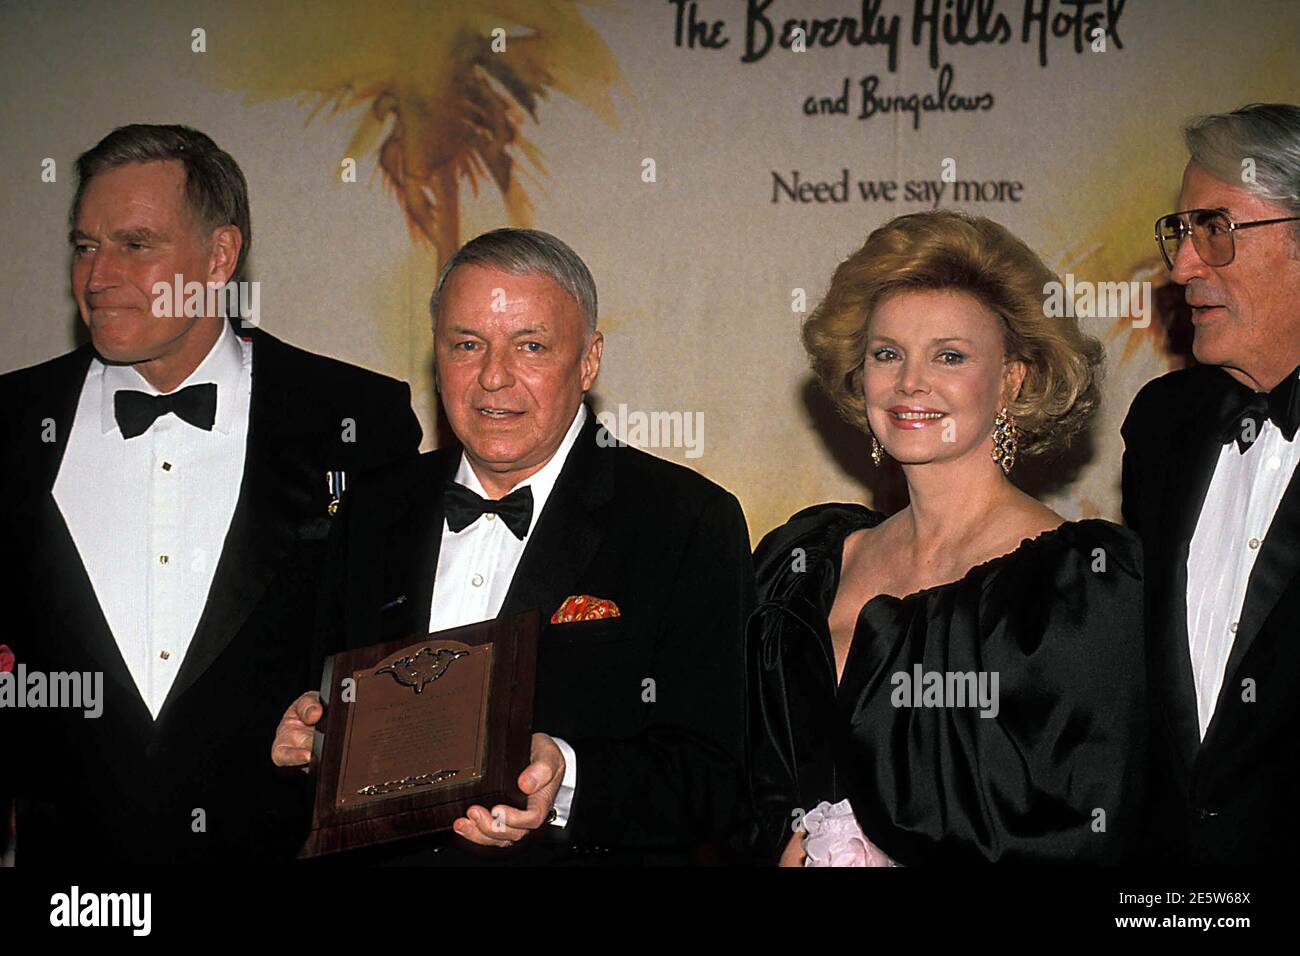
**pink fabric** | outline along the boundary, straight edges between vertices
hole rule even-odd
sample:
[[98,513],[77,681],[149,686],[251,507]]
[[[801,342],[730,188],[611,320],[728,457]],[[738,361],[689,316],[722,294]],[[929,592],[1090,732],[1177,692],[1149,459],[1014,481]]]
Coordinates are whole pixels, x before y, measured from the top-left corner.
[[858,825],[847,799],[833,805],[824,801],[803,817],[805,834],[803,844],[806,856],[804,867],[888,867],[897,865],[867,838]]

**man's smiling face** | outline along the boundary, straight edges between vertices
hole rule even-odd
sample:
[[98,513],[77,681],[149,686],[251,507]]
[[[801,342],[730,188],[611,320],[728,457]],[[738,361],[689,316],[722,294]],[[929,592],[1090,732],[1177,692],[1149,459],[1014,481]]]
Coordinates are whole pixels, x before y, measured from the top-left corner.
[[475,264],[456,267],[447,277],[439,302],[434,346],[438,386],[451,428],[463,445],[470,463],[489,494],[497,498],[542,468],[557,451],[585,394],[597,378],[603,346],[602,334],[588,331],[587,322],[574,298],[545,274],[513,275]]

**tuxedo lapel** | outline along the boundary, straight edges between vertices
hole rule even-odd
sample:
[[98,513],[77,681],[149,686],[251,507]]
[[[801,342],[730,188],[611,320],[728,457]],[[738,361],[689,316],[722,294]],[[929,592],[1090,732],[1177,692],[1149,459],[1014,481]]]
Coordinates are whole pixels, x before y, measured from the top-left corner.
[[31,446],[38,454],[24,460],[32,464],[24,486],[38,489],[47,494],[51,494],[68,442],[85,379],[94,353],[90,346],[86,345],[63,357],[51,368],[47,394],[51,400],[48,409],[31,409],[35,414],[33,424],[47,415],[54,421],[53,441],[44,441],[44,428],[40,428],[41,440]]
[[410,587],[413,592],[410,596],[416,617],[412,624],[415,630],[426,629],[431,618],[432,604],[444,522],[443,483],[453,479],[460,460],[460,450],[455,448],[422,457],[416,471],[416,480],[410,490],[411,500],[409,511],[410,528],[409,551],[416,576]]
[[110,686],[114,686],[148,725],[153,721],[108,624],[71,534],[52,494],[46,491],[37,518],[39,528],[31,561],[34,606],[44,608],[49,617],[48,633],[69,638],[80,647],[86,663],[77,665],[79,670],[102,672]]
[[1164,496],[1164,514],[1159,532],[1169,569],[1167,599],[1157,611],[1160,618],[1159,644],[1161,651],[1153,678],[1157,683],[1159,698],[1184,768],[1189,773],[1201,740],[1187,625],[1187,564],[1191,543],[1222,446],[1205,428],[1205,411],[1193,409],[1193,414],[1183,420],[1176,438]]
[[1228,691],[1234,675],[1284,591],[1300,572],[1300,481],[1298,468],[1287,487],[1264,539],[1250,577],[1234,642],[1226,665],[1221,694]]
[[612,457],[597,445],[597,434],[601,426],[588,408],[588,418],[580,433],[530,536],[500,613],[506,615],[537,608],[546,622],[565,597],[574,593],[578,580],[595,555],[604,537],[593,513],[613,495]]
[[49,410],[37,410],[53,420],[53,441],[36,443],[37,454],[21,459],[27,463],[27,473],[19,486],[35,490],[33,551],[30,557],[36,606],[46,608],[51,620],[49,633],[66,636],[77,643],[87,657],[86,670],[100,670],[123,694],[125,700],[133,700],[143,718],[152,721],[109,627],[66,521],[52,492],[66,450],[83,386],[94,352],[88,344],[67,355],[50,368],[48,383]]
[[177,699],[200,677],[230,643],[259,602],[296,535],[298,523],[310,514],[312,480],[325,489],[326,474],[312,475],[309,425],[302,419],[291,368],[287,368],[280,343],[264,333],[253,334],[252,387],[244,471],[236,506],[202,615],[180,669],[158,716],[161,722]]

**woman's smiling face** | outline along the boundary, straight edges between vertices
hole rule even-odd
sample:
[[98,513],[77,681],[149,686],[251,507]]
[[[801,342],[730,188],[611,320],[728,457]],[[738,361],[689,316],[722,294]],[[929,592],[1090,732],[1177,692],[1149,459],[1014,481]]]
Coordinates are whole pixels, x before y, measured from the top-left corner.
[[872,431],[889,455],[904,465],[958,459],[991,442],[992,425],[997,412],[1016,392],[1025,372],[1022,363],[1006,360],[1002,320],[971,295],[959,291],[929,290],[894,293],[879,304],[870,317],[863,372],[863,390]]

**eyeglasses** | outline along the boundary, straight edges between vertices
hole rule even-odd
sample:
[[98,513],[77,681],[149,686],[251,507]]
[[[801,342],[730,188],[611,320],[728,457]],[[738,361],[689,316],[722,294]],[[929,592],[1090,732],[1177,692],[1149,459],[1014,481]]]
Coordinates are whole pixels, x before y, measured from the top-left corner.
[[1235,232],[1244,229],[1287,222],[1300,221],[1300,216],[1234,223],[1223,209],[1195,209],[1165,215],[1155,222],[1155,237],[1167,267],[1172,270],[1181,243],[1190,233],[1195,251],[1207,266],[1219,267],[1229,265],[1235,257]]

